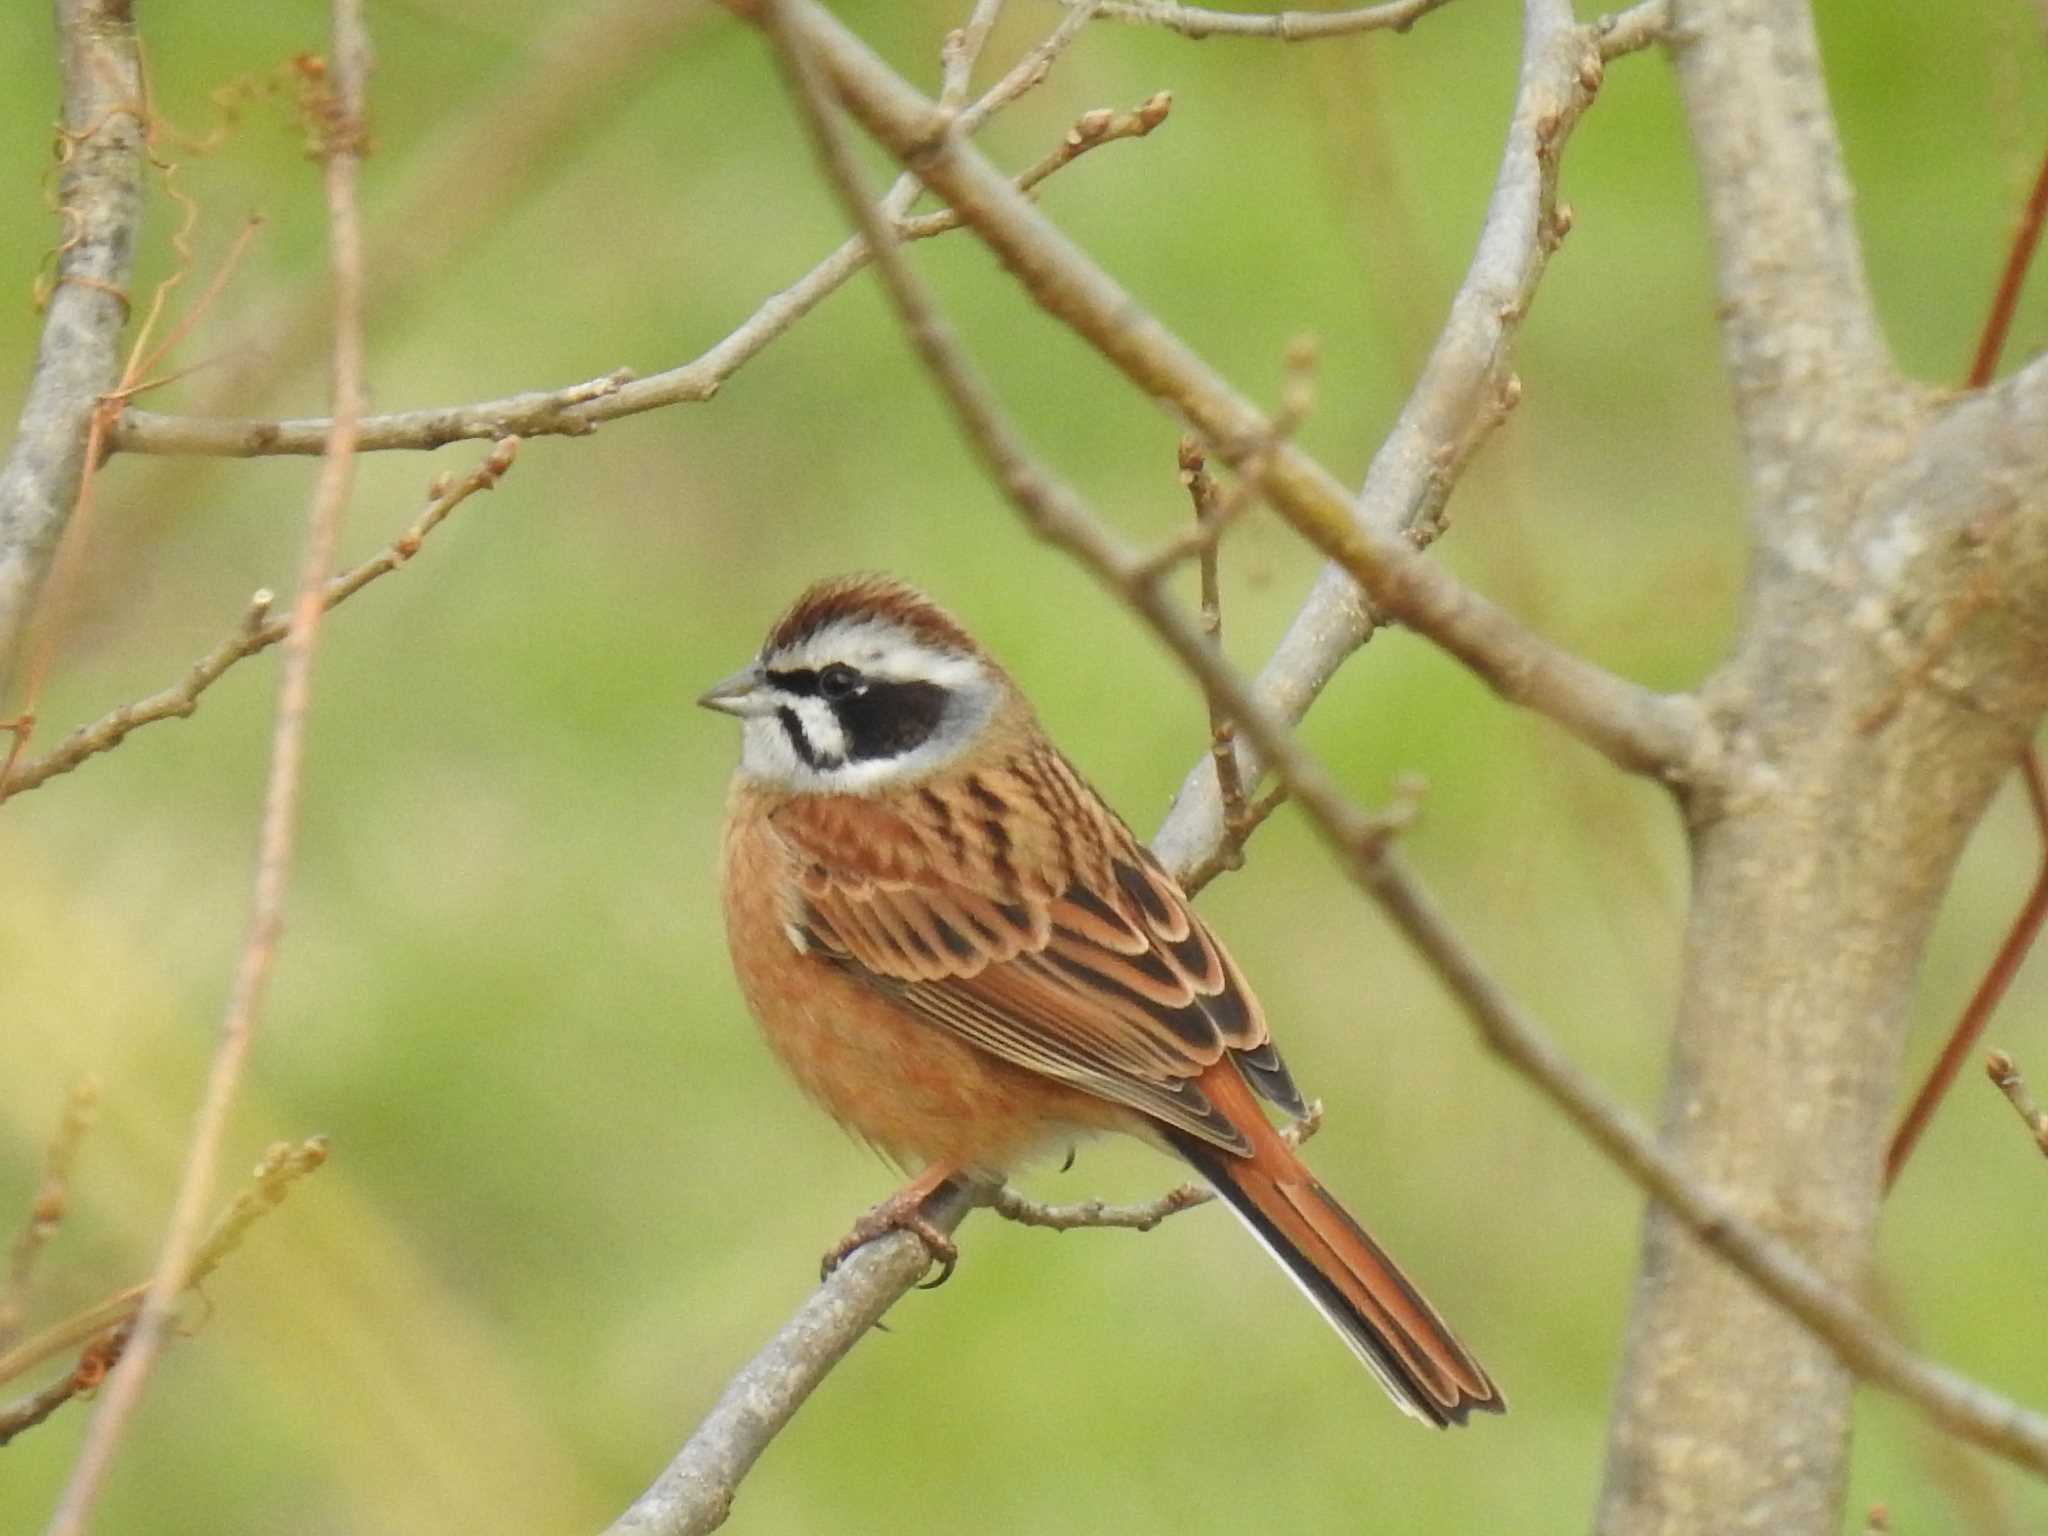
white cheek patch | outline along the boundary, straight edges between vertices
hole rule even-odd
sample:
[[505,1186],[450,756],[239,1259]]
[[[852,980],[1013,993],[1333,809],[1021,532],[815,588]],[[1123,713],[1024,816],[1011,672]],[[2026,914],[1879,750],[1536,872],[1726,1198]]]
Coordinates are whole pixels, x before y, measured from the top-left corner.
[[[791,699],[786,707],[793,709],[797,717],[797,725],[809,750],[809,757],[823,767],[843,762],[847,754],[847,743],[843,727],[830,705],[819,697],[805,696]],[[794,742],[790,742],[791,750],[801,759],[805,752]],[[787,724],[778,719],[786,738],[788,733]]]

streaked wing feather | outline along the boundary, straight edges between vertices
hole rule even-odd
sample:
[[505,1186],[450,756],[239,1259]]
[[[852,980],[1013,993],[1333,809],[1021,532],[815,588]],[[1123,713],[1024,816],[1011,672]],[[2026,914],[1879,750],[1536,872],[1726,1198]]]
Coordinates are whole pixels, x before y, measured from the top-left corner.
[[[1004,1059],[1144,1112],[1235,1153],[1249,1148],[1192,1079],[1229,1053],[1263,1095],[1298,1115],[1302,1100],[1269,1040],[1259,1008],[1233,963],[1170,879],[1056,753],[1046,752],[967,779],[968,794],[951,802],[929,787],[890,802],[838,796],[795,799],[774,812],[774,823],[791,846],[802,909],[797,917],[811,946],[921,1015]],[[1068,816],[1064,840],[1052,848],[1026,802],[1056,803]],[[983,841],[963,849],[964,827]],[[1014,836],[999,827],[1029,828],[1031,836]],[[1021,805],[1024,819],[1002,819]]]

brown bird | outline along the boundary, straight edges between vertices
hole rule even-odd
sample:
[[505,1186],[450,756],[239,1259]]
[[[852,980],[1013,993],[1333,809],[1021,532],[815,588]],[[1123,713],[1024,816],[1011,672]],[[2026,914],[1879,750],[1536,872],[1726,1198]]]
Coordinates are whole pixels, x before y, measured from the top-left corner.
[[754,663],[698,700],[744,721],[742,758],[731,789],[723,855],[723,898],[730,951],[743,994],[770,1042],[805,1090],[842,1123],[919,1176],[867,1215],[826,1263],[886,1230],[913,1229],[950,1266],[953,1244],[919,1215],[921,1202],[952,1174],[994,1178],[1096,1131],[1131,1133],[1184,1159],[1221,1195],[1408,1414],[1439,1427],[1506,1406],[1493,1382],[1389,1257],[1321,1185],[1264,1116],[1258,1097],[1297,1117],[1305,1104],[1238,969],[1176,884],[1050,742],[1020,691],[951,616],[918,591],[883,576],[856,576],[817,583],[774,625]]

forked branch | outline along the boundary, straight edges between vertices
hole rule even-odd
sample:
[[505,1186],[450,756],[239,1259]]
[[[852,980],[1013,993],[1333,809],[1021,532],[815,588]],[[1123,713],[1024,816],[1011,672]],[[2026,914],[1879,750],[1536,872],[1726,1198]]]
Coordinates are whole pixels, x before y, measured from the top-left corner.
[[[1272,506],[1361,585],[1378,607],[1430,638],[1508,698],[1544,713],[1627,769],[1680,781],[1705,770],[1708,730],[1692,700],[1659,695],[1617,677],[1533,634],[1503,610],[1467,589],[1401,539],[1358,520],[1352,499],[1323,467],[1291,443],[1276,444],[1272,423],[1042,216],[990,163],[953,131],[949,116],[923,97],[813,0],[800,0],[789,15],[838,95],[866,127],[966,218],[1035,300],[1086,339],[1149,395],[1170,402],[1225,462],[1252,474]],[[1600,68],[1598,53],[1565,12],[1538,56],[1559,87],[1551,112],[1538,127],[1532,155],[1554,158],[1565,127],[1589,99]]]

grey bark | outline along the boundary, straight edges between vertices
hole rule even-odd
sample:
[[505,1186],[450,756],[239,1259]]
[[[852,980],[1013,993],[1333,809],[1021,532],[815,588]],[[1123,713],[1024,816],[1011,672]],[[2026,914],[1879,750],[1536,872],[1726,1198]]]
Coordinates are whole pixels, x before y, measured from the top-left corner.
[[[1689,801],[1694,895],[1663,1125],[1667,1145],[1741,1212],[1797,1246],[1833,1282],[1854,1292],[1870,1263],[1908,1012],[1925,937],[1967,835],[2048,708],[2048,495],[2044,495],[2044,386],[2039,365],[1994,391],[1941,402],[1895,376],[1871,310],[1808,11],[1800,0],[1719,0],[1676,7],[1673,50],[1714,240],[1726,355],[1745,451],[1754,545],[1747,612],[1735,653],[1702,694],[1743,766],[1735,790]],[[1826,1346],[1714,1257],[1661,1208],[1650,1211],[1614,1412],[1598,1529],[1619,1536],[1839,1530],[1847,1471],[1851,1375]]]
[[57,189],[62,215],[56,285],[49,300],[34,373],[7,461],[0,468],[0,694],[5,692],[22,630],[77,499],[83,476],[90,423],[101,395],[115,385],[120,371],[119,340],[129,309],[125,298],[141,201],[143,95],[130,0],[56,0],[55,15],[63,84],[62,129],[70,148]]

